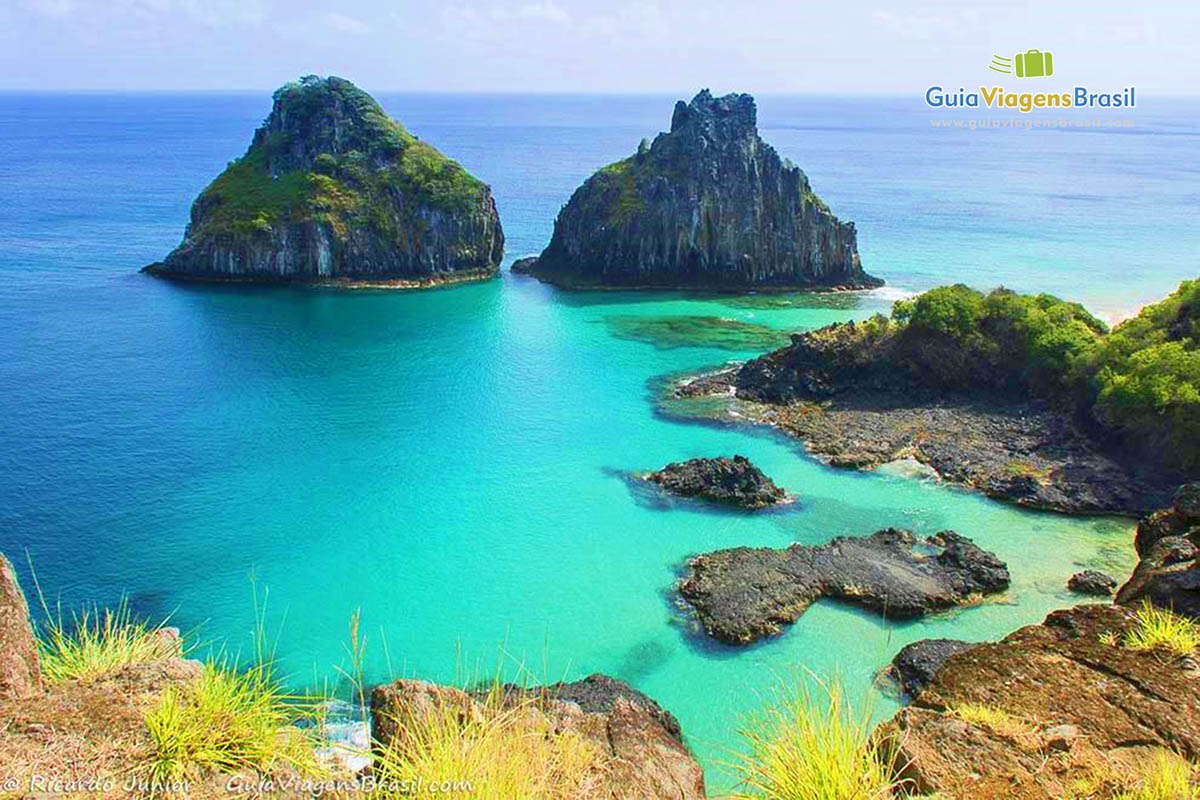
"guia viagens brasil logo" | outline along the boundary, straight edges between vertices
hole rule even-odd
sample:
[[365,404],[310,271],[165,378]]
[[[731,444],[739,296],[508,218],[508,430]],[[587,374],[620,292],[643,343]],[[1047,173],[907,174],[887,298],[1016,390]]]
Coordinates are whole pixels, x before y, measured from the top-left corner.
[[[926,90],[925,99],[928,106],[938,108],[968,107],[973,108],[1014,109],[1025,114],[1044,109],[1099,108],[1131,108],[1135,106],[1135,87],[1131,86],[1114,91],[1095,92],[1084,86],[1073,86],[1070,90],[1048,91],[1026,91],[1012,92],[1001,86],[980,86],[976,92],[964,88],[948,91],[936,85]],[[993,55],[988,67],[991,71],[1012,75],[1020,79],[1049,78],[1055,74],[1055,64],[1052,52],[1030,49],[1011,56]]]

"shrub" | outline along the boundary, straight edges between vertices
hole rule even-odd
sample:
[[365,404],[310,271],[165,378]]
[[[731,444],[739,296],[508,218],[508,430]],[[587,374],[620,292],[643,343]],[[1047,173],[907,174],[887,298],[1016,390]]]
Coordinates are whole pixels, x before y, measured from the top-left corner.
[[870,800],[887,797],[898,787],[893,761],[872,738],[870,714],[858,714],[853,711],[840,684],[835,682],[823,687],[824,701],[817,701],[806,687],[783,695],[776,705],[751,718],[741,733],[749,749],[731,765],[731,771],[745,789],[744,797],[760,797],[775,800]]

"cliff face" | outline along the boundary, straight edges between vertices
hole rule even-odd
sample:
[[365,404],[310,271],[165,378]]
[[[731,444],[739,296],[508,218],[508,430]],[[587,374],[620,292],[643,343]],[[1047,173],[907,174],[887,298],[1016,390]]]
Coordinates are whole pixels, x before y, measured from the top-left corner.
[[228,166],[195,200],[183,242],[162,261],[145,269],[152,273],[203,279],[283,281],[321,280],[442,282],[494,275],[503,254],[504,237],[490,188],[389,118],[372,98],[344,79],[308,77],[277,90],[271,114],[257,131],[246,154]]
[[763,288],[869,287],[883,283],[863,272],[859,262],[854,223],[839,221],[813,192],[804,173],[781,158],[757,136],[755,100],[747,94],[731,94],[717,99],[704,89],[689,103],[677,102],[669,133],[660,133],[649,146],[644,141],[637,154],[601,169],[578,188],[557,218],[551,242],[538,259],[522,259],[512,269],[564,286],[740,289]]

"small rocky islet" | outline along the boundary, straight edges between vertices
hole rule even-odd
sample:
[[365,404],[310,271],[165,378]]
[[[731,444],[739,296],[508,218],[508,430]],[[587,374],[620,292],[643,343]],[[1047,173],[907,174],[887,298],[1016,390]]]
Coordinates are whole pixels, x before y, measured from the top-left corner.
[[804,172],[781,157],[758,136],[755,101],[748,93],[714,97],[706,88],[690,101],[676,103],[669,132],[659,133],[652,142],[644,140],[634,155],[599,170],[578,188],[556,218],[552,239],[539,256],[516,260],[511,269],[563,287],[582,289],[681,289],[727,291],[868,288],[883,284],[861,268],[853,222],[841,222],[813,191]]
[[777,633],[793,622],[816,600],[827,597],[857,604],[891,619],[909,619],[973,602],[977,597],[1007,589],[1011,580],[1005,563],[954,531],[943,531],[920,542],[910,530],[884,529],[864,537],[839,537],[819,546],[792,545],[784,549],[737,547],[692,557],[678,585],[679,594],[693,609],[707,634],[726,644],[744,645]]
[[144,272],[178,279],[277,283],[281,282],[402,287],[422,287],[484,279],[496,275],[503,256],[504,234],[490,188],[388,116],[374,99],[346,79],[309,76],[276,90],[271,111],[244,155],[232,163],[196,198],[182,243],[160,262],[144,268]]
[[658,485],[665,491],[678,496],[696,498],[741,509],[756,510],[791,502],[795,499],[778,486],[745,456],[737,455],[732,457],[698,458],[669,464],[662,469],[644,474],[644,480]]

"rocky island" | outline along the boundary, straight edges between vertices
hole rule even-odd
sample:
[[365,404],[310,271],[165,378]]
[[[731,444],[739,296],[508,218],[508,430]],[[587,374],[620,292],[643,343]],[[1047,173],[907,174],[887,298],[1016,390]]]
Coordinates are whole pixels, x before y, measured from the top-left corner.
[[862,270],[853,222],[841,222],[813,191],[805,173],[780,156],[757,135],[755,100],[748,94],[731,94],[717,98],[704,89],[689,103],[676,103],[669,132],[658,134],[652,143],[644,140],[636,154],[599,170],[577,189],[556,219],[551,242],[538,257],[518,260],[511,269],[569,288],[626,288],[697,289],[725,291],[866,288],[883,284]]
[[175,278],[218,281],[305,282],[420,287],[487,278],[497,274],[505,239],[490,188],[390,118],[372,97],[342,78],[309,76],[276,90],[272,110],[243,156],[230,164],[195,200],[183,242],[161,262],[145,267],[145,272]]
[[1010,577],[1005,563],[954,531],[943,531],[919,544],[929,555],[916,551],[919,543],[910,531],[891,528],[863,537],[838,537],[824,545],[812,547],[795,544],[785,549],[737,547],[693,557],[679,586],[680,594],[694,609],[707,634],[727,644],[746,644],[781,631],[784,625],[792,623],[815,601],[825,596],[854,603],[893,619],[909,619],[971,602],[976,597],[1008,588]]
[[700,415],[771,425],[804,441],[809,450],[839,467],[866,468],[910,458],[930,467],[943,479],[1016,504],[1071,513],[1112,513],[1137,516],[1164,505],[1174,487],[1200,473],[1200,403],[1196,400],[1200,379],[1200,281],[1194,281],[1111,331],[1079,305],[1046,295],[1022,295],[1002,289],[985,294],[960,285],[939,288],[895,305],[892,314],[793,335],[791,344],[745,363],[667,381],[662,406],[667,413]]
[[662,487],[665,491],[681,496],[699,498],[739,508],[755,510],[789,502],[792,498],[744,456],[736,455],[731,458],[699,458],[669,464],[660,470],[648,473],[645,479]]

